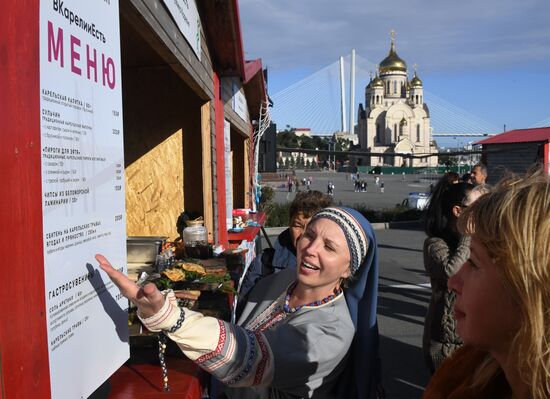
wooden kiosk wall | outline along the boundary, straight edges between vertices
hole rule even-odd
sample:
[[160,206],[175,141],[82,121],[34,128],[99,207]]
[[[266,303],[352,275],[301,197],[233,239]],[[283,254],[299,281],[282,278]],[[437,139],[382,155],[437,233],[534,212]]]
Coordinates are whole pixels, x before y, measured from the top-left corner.
[[[178,40],[173,36],[165,36],[166,31],[177,30],[169,16],[137,0],[121,7],[121,41],[122,51],[126,181],[127,235],[161,235],[173,238],[177,237],[176,220],[183,209],[192,215],[203,215],[212,241],[215,233],[212,173],[212,138],[211,95],[213,87],[211,61],[206,43],[203,36],[201,62],[193,54],[184,40]],[[175,54],[166,47],[169,41],[171,50],[178,49]]]
[[[44,266],[42,232],[41,173],[39,73],[39,0],[5,0],[2,4],[5,11],[0,18],[0,88],[3,100],[0,109],[0,176],[2,187],[0,198],[0,254],[2,261],[0,276],[2,283],[0,296],[0,399],[23,398],[50,398],[50,386],[44,291]],[[156,105],[156,112],[167,117],[165,124],[159,124],[149,137],[146,127],[128,126],[130,138],[126,160],[129,167],[138,160],[137,141],[141,139],[143,147],[158,148],[158,154],[172,159],[163,170],[180,169],[167,183],[173,186],[183,184],[185,199],[179,194],[168,195],[169,201],[182,201],[182,205],[200,208],[201,202],[209,230],[217,233],[220,241],[226,241],[223,172],[223,122],[224,116],[219,79],[206,58],[204,70],[196,70],[197,62],[190,66],[190,50],[185,50],[185,43],[171,19],[167,15],[155,13],[153,3],[142,0],[120,1],[121,18],[143,34],[144,43],[148,43],[181,80],[196,94],[196,99],[186,94],[170,100],[189,105],[192,117],[189,122],[176,123],[179,117],[175,111],[187,112],[177,106],[169,110],[162,109],[162,102]],[[158,185],[139,211],[151,206],[156,196],[165,198],[164,185]],[[137,87],[125,86],[135,78],[123,71],[123,90],[137,91]],[[146,177],[129,177],[129,184],[141,185],[141,196],[145,195],[143,182]],[[143,160],[144,168],[153,164],[156,152]],[[156,76],[159,81],[174,82],[174,75]],[[185,158],[198,160],[197,169],[188,166]],[[160,173],[152,173],[147,178],[156,180]],[[181,161],[176,159],[179,152],[183,153]],[[190,189],[195,195],[187,195]],[[149,81],[149,91],[153,83]]]

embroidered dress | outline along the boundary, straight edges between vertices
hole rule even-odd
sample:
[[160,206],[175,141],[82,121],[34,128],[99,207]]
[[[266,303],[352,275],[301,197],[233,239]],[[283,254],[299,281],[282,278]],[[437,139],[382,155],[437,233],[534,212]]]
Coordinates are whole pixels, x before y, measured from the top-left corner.
[[[354,327],[342,292],[317,304],[307,305],[293,311],[285,310],[285,301],[288,291],[296,276],[296,270],[284,270],[260,281],[251,294],[237,326],[232,324],[185,309],[185,321],[180,329],[168,335],[187,356],[226,385],[225,394],[230,398],[311,398],[335,398],[333,390],[343,367],[343,362],[354,335]],[[157,314],[143,321],[147,327],[155,331],[168,328],[174,325],[181,314],[170,292],[164,306]]]

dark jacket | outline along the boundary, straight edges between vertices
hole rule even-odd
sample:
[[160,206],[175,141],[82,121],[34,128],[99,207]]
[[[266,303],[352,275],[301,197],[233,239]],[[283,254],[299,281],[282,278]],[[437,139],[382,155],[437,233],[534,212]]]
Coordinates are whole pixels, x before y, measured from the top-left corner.
[[278,237],[274,244],[274,248],[267,248],[259,255],[254,258],[243,281],[239,295],[239,300],[237,310],[237,316],[242,311],[242,307],[247,300],[249,294],[258,281],[265,276],[278,272],[287,268],[296,268],[296,249],[292,243],[292,239],[290,233],[290,229],[285,229]]
[[423,350],[426,363],[432,373],[437,369],[443,360],[459,347],[462,343],[456,332],[456,322],[453,315],[453,308],[455,300],[455,294],[447,288],[448,278],[456,273],[469,257],[469,237],[461,237],[454,246],[443,239],[438,237],[428,237],[424,243],[424,267],[430,278],[432,293],[425,321],[423,339]]

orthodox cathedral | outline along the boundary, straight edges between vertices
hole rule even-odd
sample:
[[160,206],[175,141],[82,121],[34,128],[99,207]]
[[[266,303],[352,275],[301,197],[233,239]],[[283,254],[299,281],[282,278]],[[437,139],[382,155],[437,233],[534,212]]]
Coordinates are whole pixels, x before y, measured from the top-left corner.
[[437,149],[431,137],[430,116],[429,110],[423,98],[423,85],[415,70],[412,78],[409,82],[406,62],[397,55],[393,34],[388,56],[380,63],[375,76],[366,87],[365,106],[359,105],[357,133],[359,137],[359,146],[363,150],[383,155],[370,157],[369,166],[402,166],[429,167],[437,165],[437,156],[432,156],[413,158],[390,155],[395,153],[417,155],[437,153]]

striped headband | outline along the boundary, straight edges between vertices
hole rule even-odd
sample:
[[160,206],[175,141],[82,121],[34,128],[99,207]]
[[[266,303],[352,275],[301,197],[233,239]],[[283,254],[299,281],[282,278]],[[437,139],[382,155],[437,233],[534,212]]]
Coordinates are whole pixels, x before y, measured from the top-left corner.
[[363,229],[354,217],[341,208],[329,207],[321,210],[312,217],[311,222],[317,219],[324,218],[334,221],[341,227],[345,235],[350,252],[350,270],[352,275],[356,273],[366,256],[368,248],[368,241]]

